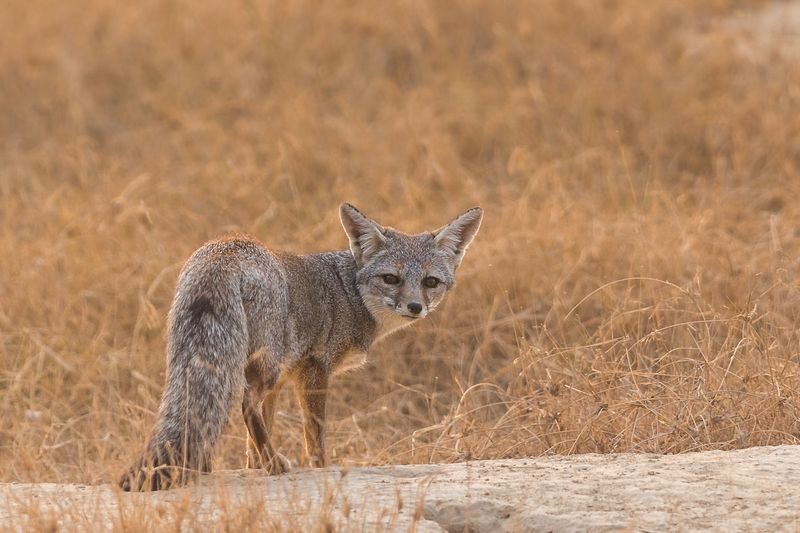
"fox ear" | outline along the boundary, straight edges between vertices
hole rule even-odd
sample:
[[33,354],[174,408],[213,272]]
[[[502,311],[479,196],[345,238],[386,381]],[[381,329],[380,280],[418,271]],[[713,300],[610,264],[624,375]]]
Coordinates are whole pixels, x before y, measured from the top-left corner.
[[340,219],[349,240],[351,251],[359,268],[365,263],[376,253],[384,247],[386,239],[383,233],[384,228],[374,221],[363,214],[351,204],[343,202],[340,207]]
[[434,238],[436,243],[440,249],[444,250],[453,256],[454,267],[458,267],[462,260],[465,252],[475,236],[480,226],[483,214],[483,210],[479,207],[475,207],[465,212],[454,219],[446,225],[433,232]]

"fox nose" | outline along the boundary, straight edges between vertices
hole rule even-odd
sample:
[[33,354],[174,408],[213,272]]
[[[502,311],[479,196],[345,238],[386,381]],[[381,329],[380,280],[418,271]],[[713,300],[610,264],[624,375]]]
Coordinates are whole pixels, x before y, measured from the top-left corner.
[[407,307],[410,313],[417,315],[422,311],[422,306],[421,304],[416,302],[412,302],[412,303],[407,304]]

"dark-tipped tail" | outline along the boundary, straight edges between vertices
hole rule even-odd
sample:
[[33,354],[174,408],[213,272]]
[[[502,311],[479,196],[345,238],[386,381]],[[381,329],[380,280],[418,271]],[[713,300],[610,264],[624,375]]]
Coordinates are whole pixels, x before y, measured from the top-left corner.
[[238,365],[225,368],[200,367],[190,364],[187,372],[171,370],[166,390],[163,396],[158,419],[143,455],[124,473],[119,482],[122,489],[127,491],[160,490],[184,484],[203,472],[210,472],[213,451],[227,420],[243,371]]
[[244,369],[248,344],[246,320],[237,287],[231,287],[229,291],[219,290],[213,298],[197,294],[191,287],[181,287],[181,281],[170,315],[167,380],[157,421],[142,457],[125,472],[119,481],[120,488],[127,491],[158,490],[184,484],[199,473],[210,471],[213,449],[223,430],[235,399],[244,387]]
[[183,460],[184,454],[177,453],[169,444],[159,448],[155,448],[148,444],[148,451],[120,477],[118,484],[125,491],[154,491],[167,489],[185,484],[201,472],[211,470],[206,465],[192,464],[188,461]]

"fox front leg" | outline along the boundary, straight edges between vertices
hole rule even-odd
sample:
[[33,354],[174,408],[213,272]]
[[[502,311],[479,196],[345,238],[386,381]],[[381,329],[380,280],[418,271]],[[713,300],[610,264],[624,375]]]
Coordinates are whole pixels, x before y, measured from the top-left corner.
[[303,413],[305,450],[311,467],[323,467],[327,465],[327,460],[324,443],[326,399],[328,383],[328,371],[316,362],[312,362],[302,367],[297,379],[297,389],[298,399]]

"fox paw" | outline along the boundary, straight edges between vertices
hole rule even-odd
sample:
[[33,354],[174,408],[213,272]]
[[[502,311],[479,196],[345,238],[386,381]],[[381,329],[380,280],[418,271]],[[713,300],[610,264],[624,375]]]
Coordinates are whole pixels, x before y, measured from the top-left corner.
[[324,468],[328,466],[328,462],[325,455],[317,454],[309,458],[309,466],[313,468]]
[[288,472],[291,468],[291,463],[286,457],[278,453],[274,453],[270,462],[262,462],[261,457],[254,457],[248,453],[246,467],[249,469],[263,469],[270,475],[279,475]]
[[278,453],[275,453],[268,465],[265,466],[265,471],[266,469],[269,475],[280,475],[285,473],[291,470],[291,464],[289,460],[284,456]]

